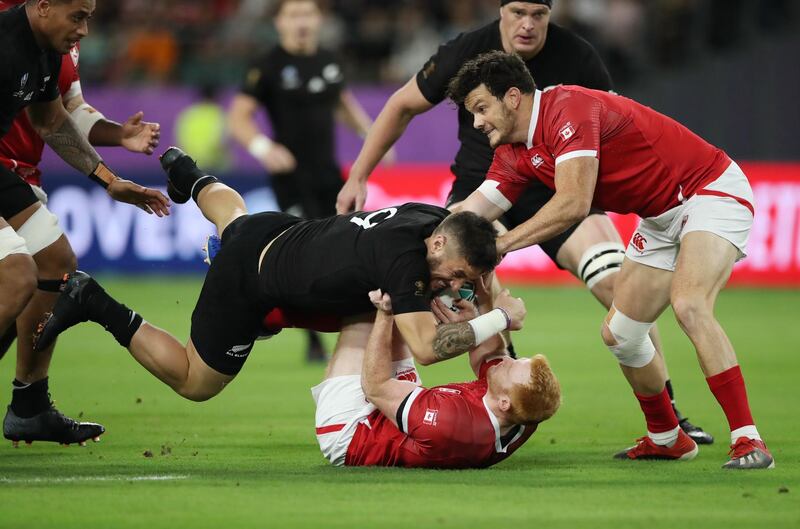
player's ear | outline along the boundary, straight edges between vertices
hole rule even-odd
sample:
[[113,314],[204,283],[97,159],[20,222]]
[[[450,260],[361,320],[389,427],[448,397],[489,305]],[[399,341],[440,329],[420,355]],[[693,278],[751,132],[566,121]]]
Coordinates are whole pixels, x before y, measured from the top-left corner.
[[515,109],[519,107],[521,100],[521,93],[518,87],[512,87],[507,90],[504,96],[503,100],[510,108]]
[[445,246],[447,241],[447,237],[443,234],[440,233],[435,235],[433,239],[432,246],[433,250],[438,253],[442,252]]

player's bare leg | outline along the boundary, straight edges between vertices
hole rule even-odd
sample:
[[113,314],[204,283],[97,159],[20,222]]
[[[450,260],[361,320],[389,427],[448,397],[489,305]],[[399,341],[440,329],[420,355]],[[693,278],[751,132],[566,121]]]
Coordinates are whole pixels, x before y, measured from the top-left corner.
[[[559,264],[579,279],[586,282],[595,298],[607,309],[611,309],[620,265],[625,250],[619,234],[608,215],[594,214],[583,220],[561,247],[556,257]],[[657,325],[653,324],[649,334],[657,355],[662,358],[662,363],[666,380],[666,387],[682,429],[687,433],[699,444],[713,444],[714,438],[700,427],[693,424],[677,410],[671,381],[663,354],[663,346]]]
[[739,251],[728,241],[712,233],[703,231],[692,231],[682,237],[671,292],[671,301],[677,321],[694,345],[709,387],[724,411],[731,430],[732,457],[724,468],[774,468],[774,461],[758,433],[749,406],[745,385],[732,344],[714,316],[714,307],[718,294],[727,282]]
[[16,318],[28,303],[36,288],[36,266],[32,258],[28,253],[23,240],[18,236],[4,219],[0,216],[0,332],[5,332],[7,328],[13,324]]
[[681,429],[665,385],[666,377],[662,357],[658,356],[649,334],[650,328],[669,303],[669,290],[672,277],[671,272],[644,265],[626,258],[618,275],[615,291],[614,303],[603,323],[601,331],[603,340],[617,359],[626,378],[631,386],[645,416],[648,434],[637,441],[636,445],[615,455],[619,459],[664,459],[683,460],[692,459],[697,453],[697,444]]
[[184,345],[166,331],[144,322],[133,336],[128,348],[132,356],[146,369],[180,395],[192,401],[204,401],[218,394],[235,377],[220,373],[207,365],[199,355],[191,339]]

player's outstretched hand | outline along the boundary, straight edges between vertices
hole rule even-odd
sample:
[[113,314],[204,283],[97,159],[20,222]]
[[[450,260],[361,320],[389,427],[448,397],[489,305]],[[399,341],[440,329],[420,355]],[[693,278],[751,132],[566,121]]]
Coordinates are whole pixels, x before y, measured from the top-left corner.
[[336,208],[337,214],[346,214],[355,211],[362,211],[367,197],[367,186],[365,181],[352,177],[347,180],[340,191],[337,197]]
[[169,214],[169,200],[158,190],[147,188],[128,180],[117,178],[111,182],[107,189],[108,194],[115,200],[126,203],[132,204],[136,206],[150,214],[155,213],[157,216],[162,217]]
[[386,313],[391,313],[392,309],[390,296],[379,289],[369,292],[369,298],[372,304],[379,310]]
[[121,126],[121,145],[129,151],[151,155],[159,144],[160,138],[160,124],[143,121],[143,112],[139,111],[127,119]]
[[522,329],[524,319],[526,315],[526,310],[524,302],[521,298],[512,297],[508,289],[503,289],[499,295],[495,299],[494,307],[503,309],[509,317],[511,321],[509,328],[509,330],[518,330]]
[[287,147],[279,143],[273,142],[261,161],[263,166],[272,174],[278,174],[291,172],[296,168],[297,164],[295,157]]

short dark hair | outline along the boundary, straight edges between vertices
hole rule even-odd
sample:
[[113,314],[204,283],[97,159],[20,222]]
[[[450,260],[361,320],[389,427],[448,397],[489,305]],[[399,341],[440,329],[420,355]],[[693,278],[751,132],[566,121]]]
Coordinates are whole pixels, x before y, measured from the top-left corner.
[[464,258],[468,265],[482,272],[488,272],[494,269],[498,261],[496,246],[497,232],[490,221],[472,212],[465,211],[452,214],[445,218],[435,230],[434,234],[445,232],[453,238],[459,252]]
[[447,96],[458,105],[463,105],[467,95],[483,83],[494,97],[502,99],[508,90],[513,87],[517,88],[523,93],[529,94],[534,92],[536,85],[526,65],[518,55],[497,51],[491,51],[480,55],[464,64],[450,82],[448,86]]
[[309,1],[315,4],[319,10],[321,8],[319,0],[279,0],[272,6],[271,11],[272,17],[274,18],[278,16],[282,10],[284,6],[290,3],[300,1]]

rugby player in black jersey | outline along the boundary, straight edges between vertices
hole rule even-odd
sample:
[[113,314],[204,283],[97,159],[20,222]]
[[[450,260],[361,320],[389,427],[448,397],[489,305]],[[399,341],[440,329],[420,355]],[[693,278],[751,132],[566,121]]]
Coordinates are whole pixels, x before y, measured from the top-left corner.
[[356,318],[375,312],[367,293],[379,289],[391,296],[395,322],[401,337],[419,363],[428,364],[457,356],[502,331],[520,329],[524,315],[523,304],[501,295],[492,311],[465,321],[437,324],[430,307],[430,292],[446,287],[457,290],[467,281],[479,281],[497,264],[496,233],[490,222],[470,212],[455,214],[436,206],[410,203],[373,212],[363,212],[308,221],[283,213],[247,214],[241,195],[198,169],[193,160],[176,148],[171,148],[160,158],[168,176],[168,191],[173,201],[181,203],[193,198],[206,218],[215,224],[222,238],[222,248],[213,259],[192,316],[191,335],[186,347],[166,332],[143,321],[141,316],[113,299],[87,273],[71,273],[49,319],[41,324],[35,347],[44,348],[63,330],[87,319],[101,324],[149,371],[187,399],[203,401],[219,393],[240,371],[262,329],[263,316],[276,307]]
[[[64,107],[58,87],[58,79],[63,56],[88,33],[88,21],[95,9],[95,0],[30,0],[0,14],[0,137],[7,133],[18,113],[25,110],[32,126],[45,142],[66,162],[104,187],[113,199],[135,205],[146,211],[160,216],[168,214],[168,201],[161,193],[117,177],[103,162]],[[45,211],[30,186],[5,166],[0,165],[0,336],[17,319],[38,286],[40,290],[58,290],[59,281],[38,277],[38,270],[30,255],[51,244],[62,235],[53,216]],[[4,418],[4,436],[15,442],[41,440],[64,443],[82,443],[103,433],[103,427],[93,423],[79,423],[61,414],[50,402],[47,372],[49,357],[48,361],[40,362],[26,380],[14,380],[13,404]]]
[[[361,151],[337,200],[337,213],[361,209],[366,199],[368,177],[385,153],[398,139],[415,116],[427,111],[445,99],[448,83],[465,62],[485,52],[496,50],[517,53],[524,61],[540,89],[559,84],[572,84],[600,90],[612,90],[612,80],[596,51],[589,43],[570,31],[550,22],[552,0],[530,0],[518,1],[500,0],[500,18],[473,31],[463,33],[440,47],[415,76],[390,97],[368,133]],[[608,309],[612,304],[614,284],[624,256],[624,246],[615,227],[603,211],[592,209],[586,219],[539,246],[559,268],[565,269],[584,282],[596,298]],[[485,135],[474,128],[472,116],[461,105],[458,109],[458,137],[461,145],[450,170],[456,176],[446,206],[454,211],[482,183],[492,161],[493,152]],[[512,229],[533,216],[552,197],[553,192],[537,181],[501,219],[499,229]],[[712,444],[713,437],[683,417],[676,409],[682,428],[699,444]],[[662,345],[655,325],[650,335],[660,356]],[[672,384],[668,379],[667,388],[673,398]]]

